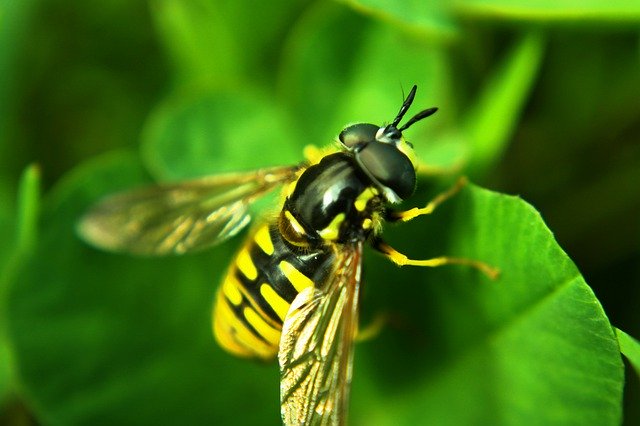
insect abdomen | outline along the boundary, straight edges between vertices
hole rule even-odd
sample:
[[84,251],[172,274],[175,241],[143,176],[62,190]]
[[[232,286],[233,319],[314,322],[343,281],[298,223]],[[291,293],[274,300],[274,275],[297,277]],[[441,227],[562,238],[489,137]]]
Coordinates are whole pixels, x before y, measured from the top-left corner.
[[283,321],[294,298],[300,291],[321,281],[329,270],[333,255],[330,250],[306,251],[302,254],[284,242],[276,224],[265,224],[249,237],[237,255],[218,291],[213,317],[214,334],[221,346],[235,355],[271,359],[277,354]]

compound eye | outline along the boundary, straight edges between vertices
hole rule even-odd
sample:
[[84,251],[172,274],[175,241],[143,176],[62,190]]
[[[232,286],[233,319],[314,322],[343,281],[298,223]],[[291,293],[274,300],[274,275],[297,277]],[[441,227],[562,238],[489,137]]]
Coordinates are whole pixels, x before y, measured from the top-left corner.
[[356,157],[361,166],[380,184],[392,190],[401,199],[405,199],[412,195],[415,189],[416,181],[416,173],[413,165],[410,159],[391,144],[378,142],[369,144],[356,154]]
[[379,128],[378,126],[371,124],[362,123],[353,125],[346,128],[340,133],[339,138],[340,142],[348,148],[353,148],[358,145],[363,145],[374,141]]

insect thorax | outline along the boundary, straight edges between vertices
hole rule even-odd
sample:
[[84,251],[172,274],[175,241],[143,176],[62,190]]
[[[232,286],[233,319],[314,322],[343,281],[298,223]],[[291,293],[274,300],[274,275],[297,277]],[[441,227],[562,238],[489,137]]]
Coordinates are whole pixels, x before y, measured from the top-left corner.
[[304,247],[317,247],[330,242],[342,243],[365,240],[378,225],[380,214],[384,208],[384,198],[368,177],[358,166],[350,153],[340,152],[326,156],[319,163],[309,167],[289,189],[279,221],[280,231],[286,240],[294,245]]

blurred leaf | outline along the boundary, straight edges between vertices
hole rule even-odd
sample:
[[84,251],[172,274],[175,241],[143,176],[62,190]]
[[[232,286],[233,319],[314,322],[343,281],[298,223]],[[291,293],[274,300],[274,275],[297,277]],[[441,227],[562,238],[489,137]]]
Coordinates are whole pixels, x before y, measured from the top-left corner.
[[[37,166],[33,165],[25,169],[20,180],[17,203],[12,200],[2,200],[3,196],[9,199],[9,195],[0,193],[0,263],[0,324],[5,324],[7,320],[6,307],[6,294],[16,269],[22,259],[37,242],[40,194],[40,174]],[[13,373],[12,361],[10,348],[4,328],[0,328],[0,403],[4,400],[12,389]],[[17,214],[13,210],[14,204],[17,204]]]
[[468,18],[485,18],[497,20],[513,20],[517,21],[564,22],[611,23],[640,23],[640,3],[636,0],[619,0],[613,1],[589,0],[457,0],[456,4],[457,10]]
[[450,15],[449,5],[447,1],[439,0],[427,2],[416,0],[398,2],[391,0],[340,0],[358,11],[395,24],[403,29],[418,33],[430,38],[445,39],[458,35],[459,30]]
[[151,9],[159,29],[159,36],[162,38],[175,67],[178,81],[187,82],[194,80],[200,82],[214,81],[222,87],[236,81],[241,68],[239,55],[240,49],[233,37],[232,29],[224,19],[220,12],[220,8],[215,6],[211,1],[205,0],[179,1],[171,0],[152,0]]
[[[7,320],[6,305],[6,299],[9,283],[13,278],[17,266],[22,259],[37,242],[40,194],[40,174],[37,165],[32,165],[23,171],[18,190],[17,203],[9,199],[13,194],[4,193],[0,189],[0,324],[5,324]],[[0,328],[0,404],[12,390],[14,376],[10,346],[4,328]],[[15,203],[17,206],[17,212],[13,211]]]
[[268,166],[295,164],[301,161],[301,140],[295,137],[295,127],[288,121],[288,117],[278,109],[278,105],[264,97],[246,90],[241,92],[200,90],[187,93],[176,93],[157,108],[148,120],[143,137],[143,153],[146,164],[155,176],[165,179],[175,179],[242,170],[250,170]]
[[20,183],[18,198],[18,203],[16,244],[20,250],[28,250],[34,246],[36,242],[38,230],[38,221],[40,198],[40,172],[37,165],[30,165],[23,173]]
[[[572,263],[560,249],[534,209],[517,199],[469,187],[430,220],[400,228],[414,236],[405,239],[422,244],[423,255],[438,249],[428,238],[445,234],[450,253],[481,259],[502,268],[502,279],[493,283],[475,271],[453,267],[434,270],[384,268],[383,262],[366,262],[371,271],[367,284],[390,291],[384,304],[412,316],[409,323],[432,332],[428,351],[399,329],[357,351],[352,417],[359,424],[412,424],[428,422],[443,424],[478,423],[478,419],[494,424],[551,423],[569,419],[577,423],[618,424],[622,383],[622,365],[613,332],[601,308]],[[260,366],[224,355],[210,336],[210,305],[220,273],[232,257],[227,245],[196,256],[158,259],[135,258],[97,252],[78,241],[72,231],[81,212],[100,196],[145,180],[139,165],[128,156],[117,155],[87,165],[66,178],[47,201],[43,232],[34,254],[20,270],[9,293],[9,333],[16,351],[19,373],[41,422],[68,424],[279,424],[277,366]],[[407,272],[415,278],[404,281]]]
[[5,265],[14,249],[15,249],[15,196],[9,185],[0,180],[0,277]]
[[[231,424],[241,417],[251,424],[278,424],[277,367],[259,365],[234,359],[216,347],[210,332],[210,311],[218,276],[229,260],[228,254],[216,249],[202,255],[179,258],[147,259],[113,255],[97,252],[79,241],[73,231],[77,217],[98,197],[146,180],[139,165],[128,155],[112,155],[85,166],[68,176],[47,201],[43,232],[33,255],[22,267],[9,292],[9,332],[16,354],[17,367],[30,404],[41,422],[48,424]],[[251,401],[251,410],[244,410],[246,400]]]
[[469,168],[472,173],[482,173],[499,161],[519,122],[521,113],[529,97],[530,92],[538,75],[545,47],[544,38],[539,32],[532,32],[523,36],[508,54],[505,60],[494,73],[486,84],[478,100],[471,110],[466,118],[465,133],[471,145],[470,161]]
[[629,361],[635,370],[637,375],[640,377],[640,343],[635,339],[620,329],[616,329],[616,333],[620,347],[621,352]]
[[5,401],[11,389],[12,374],[11,361],[9,346],[7,342],[4,338],[0,338],[0,412],[1,410],[1,406]]
[[261,82],[271,85],[272,79],[276,77],[277,66],[281,55],[282,43],[289,34],[292,24],[296,22],[303,11],[315,2],[311,0],[277,0],[269,2],[256,2],[252,0],[238,0],[221,2],[216,0],[210,0],[216,7],[223,10],[225,20],[238,42],[239,52],[244,58],[244,74],[246,81]]
[[278,91],[288,110],[296,111],[296,122],[306,137],[305,143],[309,143],[322,145],[334,138],[339,130],[330,127],[336,120],[336,108],[342,103],[343,91],[352,79],[352,68],[357,65],[359,50],[370,26],[367,20],[351,11],[332,2],[318,2],[309,8],[292,29],[283,49],[283,60],[279,74]]
[[[6,320],[6,315],[4,311],[5,305],[6,269],[10,259],[15,249],[15,203],[13,195],[7,185],[3,185],[4,182],[0,181],[0,324],[4,324]],[[9,350],[4,334],[0,328],[0,404],[2,404],[10,390],[11,372]]]
[[17,88],[15,83],[15,79],[18,72],[17,62],[21,59],[20,55],[24,37],[28,30],[29,19],[33,9],[34,1],[30,0],[5,2],[0,3],[0,179],[7,179],[15,168],[16,159],[23,154],[17,145],[12,144],[12,138],[16,129],[16,113],[15,109]]
[[292,22],[309,1],[305,0],[282,0],[260,3],[244,0],[223,2],[211,0],[153,0],[152,9],[162,37],[177,69],[178,81],[204,83],[221,87],[242,85],[242,81],[249,80],[254,83],[272,72],[279,54],[279,46]]

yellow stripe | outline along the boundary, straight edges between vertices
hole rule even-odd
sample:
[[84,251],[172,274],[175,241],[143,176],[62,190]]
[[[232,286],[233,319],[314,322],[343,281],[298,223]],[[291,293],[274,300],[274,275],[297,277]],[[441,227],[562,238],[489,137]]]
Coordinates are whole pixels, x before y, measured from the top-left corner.
[[275,348],[269,345],[255,336],[235,314],[229,307],[227,303],[223,300],[218,303],[216,307],[216,316],[214,322],[214,334],[221,346],[233,353],[243,356],[256,356],[267,359],[271,358],[277,351],[277,347]]
[[[276,319],[272,319],[269,315],[265,313],[256,300],[257,294],[253,294],[245,288],[243,284],[238,281],[231,273],[226,279],[228,280],[232,280],[232,282],[237,284],[236,288],[241,294],[253,309],[266,321],[273,327],[280,327]],[[264,286],[269,284],[263,283]]]
[[238,287],[240,284],[237,280],[233,275],[229,274],[226,278],[222,286],[222,290],[224,294],[229,300],[232,304],[238,306],[242,301],[242,295]]
[[371,219],[367,218],[365,218],[362,223],[362,228],[366,230],[371,228],[373,223]]
[[317,232],[323,239],[332,241],[338,239],[340,232],[340,227],[345,218],[345,213],[338,213],[333,219],[327,227]]
[[229,315],[222,312],[225,310],[229,310],[225,300],[219,297],[214,311],[213,318],[213,333],[219,345],[232,354],[239,356],[250,356],[254,354],[249,351],[238,343],[233,337],[231,330],[225,319]]
[[236,260],[236,264],[239,270],[250,280],[255,280],[257,277],[257,271],[248,251],[247,248],[243,248],[238,255]]
[[268,225],[264,225],[255,233],[254,239],[258,246],[268,255],[272,255],[274,252],[274,247],[270,237],[270,234]]
[[372,187],[368,187],[357,197],[354,203],[356,210],[360,211],[364,211],[367,205],[369,200],[378,194],[377,188]]
[[308,287],[313,286],[313,281],[306,276],[289,263],[285,261],[280,261],[279,267],[285,276],[290,282],[297,291],[300,292]]
[[244,316],[248,323],[266,340],[273,345],[276,346],[279,344],[281,332],[273,328],[266,323],[256,312],[256,311],[249,307],[245,307],[243,311]]
[[260,292],[262,296],[275,312],[283,322],[289,309],[290,305],[286,300],[284,300],[269,284],[263,283],[260,288]]
[[291,213],[289,210],[285,210],[284,213],[291,226],[296,233],[300,235],[305,235],[306,233],[304,229]]

